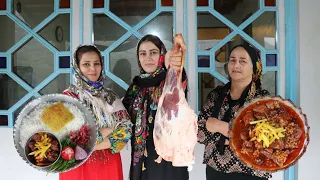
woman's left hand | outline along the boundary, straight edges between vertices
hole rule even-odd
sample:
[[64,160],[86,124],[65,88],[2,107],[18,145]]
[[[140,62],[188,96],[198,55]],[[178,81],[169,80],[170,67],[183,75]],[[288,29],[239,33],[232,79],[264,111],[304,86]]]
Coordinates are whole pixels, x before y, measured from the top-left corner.
[[179,50],[175,49],[171,50],[170,50],[166,53],[165,58],[165,65],[168,70],[169,67],[175,69],[177,71],[179,71],[181,69],[182,63],[182,53],[180,49]]

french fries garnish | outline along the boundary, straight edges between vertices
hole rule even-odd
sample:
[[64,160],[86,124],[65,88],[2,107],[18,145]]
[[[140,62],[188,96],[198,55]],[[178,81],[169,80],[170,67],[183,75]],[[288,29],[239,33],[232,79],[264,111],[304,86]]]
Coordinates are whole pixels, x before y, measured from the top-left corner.
[[283,132],[287,131],[283,128],[277,128],[273,127],[270,123],[267,122],[267,119],[260,119],[262,120],[251,121],[250,124],[253,125],[255,124],[255,127],[252,131],[251,129],[251,133],[253,133],[254,137],[249,140],[252,141],[256,140],[259,142],[263,141],[263,146],[264,148],[268,147],[276,140],[278,140],[284,136]]

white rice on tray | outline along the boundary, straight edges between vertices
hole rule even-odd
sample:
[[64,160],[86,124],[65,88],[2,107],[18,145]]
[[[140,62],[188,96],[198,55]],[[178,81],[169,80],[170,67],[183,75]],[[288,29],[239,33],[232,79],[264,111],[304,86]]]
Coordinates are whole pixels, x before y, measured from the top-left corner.
[[41,117],[42,114],[45,108],[55,103],[42,103],[39,105],[25,117],[22,121],[20,128],[20,146],[25,149],[25,145],[29,138],[30,137],[37,132],[41,131],[45,131],[50,132],[56,136],[60,140],[68,136],[70,131],[76,131],[80,129],[83,124],[85,124],[84,115],[80,110],[79,108],[74,105],[70,103],[63,102],[63,103],[70,111],[74,116],[74,119],[66,124],[61,130],[57,132],[53,132],[42,122]]

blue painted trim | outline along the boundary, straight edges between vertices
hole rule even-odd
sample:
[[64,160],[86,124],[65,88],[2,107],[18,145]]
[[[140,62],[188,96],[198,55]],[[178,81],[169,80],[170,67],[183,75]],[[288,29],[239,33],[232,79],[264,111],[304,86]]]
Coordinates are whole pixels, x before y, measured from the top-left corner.
[[106,74],[109,78],[120,86],[124,89],[128,89],[129,85],[127,84],[121,79],[113,74],[112,72],[108,71],[107,70]]
[[262,69],[265,70],[266,64],[266,53],[264,52],[260,52],[260,56],[262,61]]
[[[70,25],[69,23],[70,28],[68,29],[70,30],[69,35],[70,33],[69,40],[70,46],[69,50],[70,48],[69,52],[71,53],[73,47],[72,44],[72,32],[73,28],[72,23],[73,25],[73,18],[72,20],[73,14],[73,7],[72,9],[73,0],[70,0],[70,14],[69,16],[70,20],[69,18]],[[81,17],[81,13],[80,11],[80,15]],[[79,0],[81,1],[83,0]],[[81,9],[80,10],[81,12]]]
[[9,56],[9,54],[5,56],[6,58],[6,63],[7,67],[6,68],[7,72],[11,72],[12,68],[12,66],[11,53]]
[[7,116],[8,116],[8,126],[9,128],[13,128],[14,124],[14,120],[13,117],[14,119],[13,112],[9,112]]
[[213,70],[212,71],[211,69],[210,74],[214,76],[212,77],[214,77],[220,81],[225,84],[229,82],[229,80],[225,77],[223,76],[219,73]]
[[[173,19],[173,34],[177,34],[178,33],[176,27],[176,11],[173,11],[172,17]],[[179,33],[181,33],[180,31]]]
[[6,10],[1,10],[0,13],[0,15],[6,15],[7,14]]
[[56,52],[57,56],[71,56],[72,54],[72,52],[70,51],[58,51],[60,52]]
[[197,72],[200,73],[209,73],[211,70],[210,66],[209,68],[201,67],[199,68],[197,68]]
[[9,112],[14,112],[22,105],[27,101],[31,98],[30,97],[34,96],[33,95],[32,93],[29,93],[26,95],[17,102],[12,106],[11,107],[8,111]]
[[[297,67],[297,54],[296,56],[297,48],[297,43],[296,39],[297,35],[296,28],[297,30],[297,21],[296,23],[297,15],[297,1],[295,0],[285,0],[285,20],[286,26],[285,43],[286,51],[285,55],[286,59],[286,72],[285,70],[286,76],[286,97],[295,103],[297,103],[297,79],[296,75]],[[296,165],[292,167],[285,171],[284,175],[284,179],[287,180],[295,180],[297,179],[296,174],[296,170],[295,172]]]
[[[47,17],[39,24],[35,27],[32,31],[36,33],[37,32],[41,30],[42,29],[56,18],[57,15],[58,17],[58,14],[54,12]],[[30,28],[29,27],[29,26],[26,25],[26,27]],[[18,19],[22,22],[19,18],[16,19]]]
[[[183,13],[184,19],[183,17],[184,21],[184,32],[183,36],[185,41],[186,46],[188,46],[188,16],[187,12],[188,8],[187,2],[189,1],[185,0],[184,1]],[[185,55],[185,61],[184,66],[187,71],[187,74],[189,74],[188,71],[188,65],[189,61],[188,54],[187,52]]]
[[209,7],[210,9],[214,9],[214,4],[213,0],[209,0]]
[[161,7],[161,0],[156,0],[156,11],[160,9]]
[[132,34],[129,32],[128,32],[125,34],[115,42],[107,48],[104,52],[105,53],[109,53],[111,52],[120,45],[126,40],[131,37]]
[[[210,55],[211,53],[211,51],[199,50],[195,53],[199,56],[200,55]],[[198,44],[198,43],[197,42],[197,44]]]
[[59,68],[59,57],[56,52],[55,54],[54,52],[54,72],[58,70]]
[[262,9],[264,8],[264,4],[265,2],[264,1],[266,0],[259,0],[259,8]]
[[101,12],[101,14],[105,12],[105,9],[103,8],[95,8],[91,9],[92,14],[93,13],[97,13],[100,14]]
[[8,115],[8,112],[5,110],[0,110],[0,115]]
[[[280,71],[280,67],[276,66],[267,66],[263,68],[263,72],[277,71]],[[276,85],[279,86],[279,84]]]
[[104,7],[108,12],[110,8],[110,5],[109,0],[105,0],[105,5]]
[[7,0],[6,9],[6,10],[8,13],[10,9],[11,12],[12,6],[11,8],[12,4],[12,0]]
[[[79,35],[80,35],[79,40],[79,44],[83,44],[83,30],[84,26],[83,25],[84,15],[83,11],[84,11],[83,5],[84,7],[84,0],[80,0],[79,4],[80,8],[79,6],[80,11],[79,24],[80,28],[79,26],[80,30]],[[70,49],[72,49],[71,47]]]
[[[280,44],[280,40],[281,42],[279,35],[280,37],[280,28],[279,17],[279,13],[277,10],[276,15],[276,24],[275,24],[277,28],[276,29],[275,40],[276,38],[276,48],[278,49],[274,50],[268,50],[268,52],[271,52],[275,54],[277,55],[277,66],[280,66],[280,58],[279,54]],[[273,52],[278,52],[276,53]],[[278,83],[277,86],[279,85]],[[280,82],[279,80],[278,82]]]
[[54,0],[54,12],[57,12],[59,10],[59,6],[60,2],[56,0]]
[[[137,31],[145,25],[146,25],[150,22],[162,12],[158,10],[156,10],[153,12],[140,22],[132,28],[134,29],[132,30],[136,30]],[[174,19],[174,16],[173,17]]]
[[22,38],[11,47],[7,52],[8,54],[12,54],[14,52],[18,49],[24,44],[28,41],[32,39],[30,38],[33,38],[31,34],[28,34]]
[[27,91],[30,92],[32,92],[33,88],[19,77],[14,73],[12,72],[7,72],[7,75],[13,80],[17,83],[23,88]]
[[268,50],[267,49],[266,54],[278,54],[279,52],[279,50],[277,49],[273,49],[275,50]]
[[9,69],[0,69],[0,74],[6,74],[8,70]]
[[240,23],[239,30],[242,30],[250,24],[255,20],[261,16],[264,12],[263,10],[259,10],[257,11],[253,14],[241,24]]
[[72,70],[73,69],[69,68],[70,69],[66,68],[61,69],[63,68],[59,69],[56,71],[60,74],[66,74],[64,73],[70,74],[71,77],[72,75]]
[[57,10],[57,13],[60,14],[66,14],[70,13],[71,15],[72,10],[69,8],[65,8]]
[[214,72],[215,70],[215,53],[211,54],[210,55],[209,65],[210,69],[212,69]]
[[109,72],[108,71],[110,72],[110,62],[109,64],[110,57],[110,53],[105,53],[104,56],[104,62],[109,62],[104,64],[105,66],[105,70],[104,68],[105,72]]
[[175,8],[171,7],[161,7],[160,6],[159,11],[164,12],[168,12],[175,11]]
[[214,54],[215,52],[228,42],[232,40],[232,38],[233,38],[238,34],[234,31],[232,32],[228,35],[221,41],[213,47],[210,51],[210,53]]
[[[29,27],[18,18],[15,16],[11,14],[8,14],[8,17],[14,21],[15,23],[19,24],[22,28],[33,36],[33,38],[37,40],[45,46],[52,52],[55,52],[56,50],[57,49],[50,44],[50,43],[45,40],[38,34]],[[39,26],[42,27],[46,25],[47,24],[43,24],[40,26],[39,24],[37,27]],[[53,18],[55,16],[51,15],[49,17]],[[14,51],[17,49],[13,49],[11,48],[9,49]],[[25,39],[24,37],[23,39]],[[16,45],[18,44],[14,44]],[[14,46],[16,47],[18,46]]]
[[278,8],[276,7],[269,7],[265,6],[264,9],[264,11],[278,11]]
[[117,23],[124,28],[129,31],[132,31],[132,27],[116,15],[112,12],[110,11],[104,11],[105,14],[115,22]]
[[208,7],[204,7],[200,6],[202,7],[196,7],[196,11],[199,12],[206,12],[210,11],[210,8]]

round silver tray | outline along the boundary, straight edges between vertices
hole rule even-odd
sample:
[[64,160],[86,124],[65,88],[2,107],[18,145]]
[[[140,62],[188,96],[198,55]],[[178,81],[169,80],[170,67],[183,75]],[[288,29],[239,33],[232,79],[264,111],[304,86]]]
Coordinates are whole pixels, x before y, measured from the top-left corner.
[[[26,163],[35,168],[41,171],[48,172],[50,167],[45,168],[39,167],[34,165],[28,161],[25,155],[25,148],[21,147],[20,143],[20,130],[22,122],[25,118],[28,115],[39,105],[42,103],[48,103],[63,102],[70,103],[74,105],[79,108],[84,115],[84,119],[87,124],[90,131],[89,133],[90,139],[87,146],[84,148],[88,154],[86,158],[80,161],[77,161],[75,165],[62,172],[66,172],[76,168],[83,164],[89,157],[92,153],[95,146],[97,135],[96,125],[92,114],[90,109],[84,104],[76,98],[62,94],[49,94],[47,95],[43,95],[38,98],[33,100],[26,105],[21,111],[17,117],[14,124],[13,133],[14,144],[17,151],[20,156]],[[50,173],[60,173],[63,171],[54,171]]]

